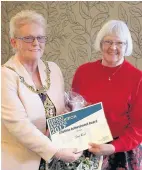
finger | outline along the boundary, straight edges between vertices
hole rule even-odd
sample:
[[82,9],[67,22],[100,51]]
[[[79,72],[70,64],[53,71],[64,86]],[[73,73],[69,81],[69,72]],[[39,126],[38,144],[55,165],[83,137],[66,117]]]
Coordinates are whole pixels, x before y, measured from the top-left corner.
[[49,136],[49,129],[47,129],[47,131],[45,133],[46,136]]
[[77,158],[81,156],[82,154],[83,153],[78,153],[76,154],[75,155],[76,159]]
[[83,153],[78,153],[74,155],[76,161],[82,154]]
[[82,155],[83,151],[77,151],[76,154],[81,153]]
[[99,147],[101,146],[95,143],[90,143],[88,144],[92,147]]
[[77,153],[77,148],[72,148],[72,152],[75,153]]
[[76,152],[76,155],[82,155],[83,153],[83,151],[79,152]]
[[89,151],[93,153],[99,153],[100,151],[100,149],[99,148],[95,148],[91,147],[93,148],[89,148]]
[[62,110],[61,114],[65,114],[67,112],[63,111]]
[[63,114],[70,112],[69,111],[69,110],[65,109],[65,110],[60,113]]
[[92,148],[92,147],[89,143],[88,145],[88,149]]

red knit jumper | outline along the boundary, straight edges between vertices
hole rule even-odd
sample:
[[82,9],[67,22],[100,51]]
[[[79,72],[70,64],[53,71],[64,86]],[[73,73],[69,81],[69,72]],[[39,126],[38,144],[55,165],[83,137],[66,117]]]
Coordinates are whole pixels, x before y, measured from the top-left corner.
[[116,67],[109,67],[101,65],[101,60],[97,60],[99,61],[84,64],[78,68],[73,79],[72,90],[80,94],[85,98],[88,103],[93,104],[100,102],[104,103],[103,104],[104,110],[110,129],[114,138],[119,137],[111,143],[115,146],[115,152],[121,152],[131,150],[133,149],[142,142],[142,72],[136,68],[126,61],[125,61],[120,65]]

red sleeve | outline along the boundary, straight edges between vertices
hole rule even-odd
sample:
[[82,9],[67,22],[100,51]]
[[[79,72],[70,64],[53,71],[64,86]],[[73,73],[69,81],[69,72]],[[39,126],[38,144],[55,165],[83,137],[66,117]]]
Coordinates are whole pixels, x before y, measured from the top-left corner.
[[80,66],[75,73],[72,84],[72,90],[77,93],[80,94],[80,87],[81,81],[81,77]]
[[130,112],[130,123],[129,127],[125,130],[122,136],[121,136],[116,140],[112,142],[115,148],[115,152],[119,152],[128,151],[133,149],[137,146],[142,142],[142,77],[137,85],[137,88],[135,88],[135,93],[133,97],[133,103]]

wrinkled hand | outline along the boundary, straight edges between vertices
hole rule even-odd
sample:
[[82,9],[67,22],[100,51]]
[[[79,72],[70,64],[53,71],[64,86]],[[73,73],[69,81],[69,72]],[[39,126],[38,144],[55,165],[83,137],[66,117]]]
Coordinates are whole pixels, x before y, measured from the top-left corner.
[[101,145],[93,143],[89,143],[90,146],[89,151],[96,155],[100,156],[103,155],[110,155],[114,153],[115,151],[115,147],[111,144],[99,144]]
[[71,162],[75,161],[81,156],[83,152],[80,152],[76,153],[76,149],[70,149],[72,148],[69,149],[66,148],[59,150],[54,156],[58,159],[62,160],[66,162]]

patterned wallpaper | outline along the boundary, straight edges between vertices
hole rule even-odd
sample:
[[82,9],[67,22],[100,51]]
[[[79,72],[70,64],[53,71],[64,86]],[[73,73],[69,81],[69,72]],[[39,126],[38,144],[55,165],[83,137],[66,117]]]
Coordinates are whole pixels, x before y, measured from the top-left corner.
[[25,9],[31,9],[43,14],[47,20],[48,24],[47,35],[48,33],[49,40],[46,46],[45,53],[43,57],[47,60],[53,61],[58,64],[61,69],[63,73],[66,87],[66,89],[69,89],[72,81],[72,78],[77,67],[82,64],[88,61],[94,61],[100,58],[100,54],[95,52],[94,47],[94,42],[97,33],[105,22],[111,19],[120,19],[126,22],[128,25],[132,35],[134,46],[133,55],[127,58],[131,63],[141,70],[142,70],[142,2],[136,1],[118,2],[108,1],[110,2],[88,1],[60,1],[62,2],[56,1],[38,1],[26,2],[27,1],[4,2],[3,0],[1,10],[1,20],[2,24],[1,33],[2,37],[1,44],[2,47],[1,52],[2,60],[2,64],[6,62],[10,57],[13,54],[9,39],[9,24],[10,18],[18,12]]

